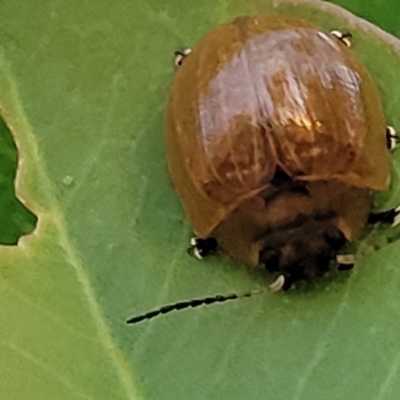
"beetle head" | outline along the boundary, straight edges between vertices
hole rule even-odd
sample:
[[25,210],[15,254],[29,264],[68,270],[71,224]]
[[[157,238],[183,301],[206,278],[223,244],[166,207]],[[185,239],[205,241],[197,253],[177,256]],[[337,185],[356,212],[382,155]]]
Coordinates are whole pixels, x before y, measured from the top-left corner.
[[346,239],[342,232],[334,225],[331,219],[310,219],[305,221],[298,221],[294,224],[272,231],[265,235],[262,241],[262,248],[259,255],[259,263],[266,268],[269,272],[278,273],[284,277],[282,284],[283,291],[289,289],[294,282],[301,280],[311,281],[315,278],[323,275],[329,270],[331,262],[335,259],[337,251],[346,243]]

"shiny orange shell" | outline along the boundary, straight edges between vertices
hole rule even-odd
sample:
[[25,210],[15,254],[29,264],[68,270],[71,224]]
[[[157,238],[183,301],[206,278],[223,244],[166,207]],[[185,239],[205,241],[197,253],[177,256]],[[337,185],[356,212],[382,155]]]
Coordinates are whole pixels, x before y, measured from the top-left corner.
[[198,236],[207,237],[227,215],[244,201],[267,189],[278,167],[296,180],[309,181],[338,181],[360,188],[382,190],[388,186],[389,164],[385,133],[385,122],[377,90],[366,70],[350,49],[336,38],[307,22],[298,19],[273,16],[240,17],[231,23],[216,27],[196,46],[177,71],[166,109],[166,140],[168,163],[174,184],[181,198],[185,210]]

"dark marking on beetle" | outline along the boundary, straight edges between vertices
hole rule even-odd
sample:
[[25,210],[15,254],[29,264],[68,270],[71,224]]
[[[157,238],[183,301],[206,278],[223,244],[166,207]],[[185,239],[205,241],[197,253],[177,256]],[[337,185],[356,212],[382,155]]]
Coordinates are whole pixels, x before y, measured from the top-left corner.
[[259,258],[259,262],[270,272],[275,272],[280,271],[280,267],[279,260],[280,256],[279,251],[274,249],[270,247],[266,247],[260,251]]
[[[293,193],[296,193],[308,196],[309,192],[306,186],[305,182],[295,180],[289,176],[286,172],[279,168],[278,167],[276,171],[270,182],[280,192],[274,194],[278,194],[289,191]],[[265,200],[271,201],[271,197]]]
[[262,243],[261,251],[259,253],[259,264],[270,272],[278,272],[285,277],[285,282],[283,286],[283,290],[288,290],[295,281],[303,280],[310,281],[325,274],[330,268],[330,264],[335,260],[337,252],[345,245],[347,241],[344,235],[338,228],[334,226],[330,217],[326,216],[316,215],[314,219],[303,215],[301,219],[296,219],[296,225],[288,224],[278,229],[271,230],[261,239]]
[[325,237],[327,242],[332,248],[335,252],[336,251],[343,247],[347,241],[343,233],[339,229],[334,226],[332,226],[327,229],[325,233]]
[[[271,234],[280,234],[284,235],[291,230],[298,228],[302,228],[308,222],[322,222],[331,220],[336,215],[332,212],[322,214],[316,213],[309,215],[299,214],[294,220],[286,223],[279,226],[269,227],[253,238],[257,241]],[[329,222],[329,227],[333,226]]]

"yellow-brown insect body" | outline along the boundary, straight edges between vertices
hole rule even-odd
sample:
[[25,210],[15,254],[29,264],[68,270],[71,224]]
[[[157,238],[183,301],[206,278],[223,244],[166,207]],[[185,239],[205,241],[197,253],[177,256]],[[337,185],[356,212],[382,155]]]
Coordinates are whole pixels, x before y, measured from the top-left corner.
[[350,49],[333,36],[302,20],[272,16],[255,16],[240,18],[214,29],[196,46],[177,71],[166,110],[166,139],[169,169],[186,213],[199,237],[214,236],[223,250],[234,258],[250,264],[259,264],[261,251],[270,246],[278,248],[282,264],[298,264],[305,250],[313,257],[328,251],[324,242],[327,229],[336,228],[349,240],[354,239],[364,225],[371,206],[371,190],[381,190],[387,187],[389,179],[389,165],[385,131],[385,122],[377,90],[367,72]]

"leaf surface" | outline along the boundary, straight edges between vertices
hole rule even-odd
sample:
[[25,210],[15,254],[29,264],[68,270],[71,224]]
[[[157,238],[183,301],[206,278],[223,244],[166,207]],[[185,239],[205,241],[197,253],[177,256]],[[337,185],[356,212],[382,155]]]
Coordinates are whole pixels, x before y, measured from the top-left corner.
[[[398,339],[400,293],[399,230],[376,227],[357,243],[357,267],[353,272],[325,278],[318,282],[283,294],[268,294],[214,306],[173,313],[150,322],[128,327],[125,318],[176,301],[265,287],[269,277],[254,275],[226,259],[214,257],[201,263],[186,255],[190,229],[168,177],[163,144],[163,109],[173,74],[171,56],[174,49],[196,43],[211,27],[240,15],[266,12],[296,15],[328,29],[351,30],[355,50],[379,87],[388,123],[400,129],[400,42],[328,3],[312,1],[271,3],[265,0],[199,1],[94,2],[70,0],[34,2],[1,2],[0,38],[0,113],[5,124],[0,131],[1,158],[8,161],[0,162],[0,181],[12,182],[16,172],[15,187],[6,196],[18,205],[16,235],[7,231],[0,239],[5,243],[36,229],[19,240],[18,246],[0,245],[0,366],[2,399],[276,399],[394,399],[399,391],[400,343]],[[393,178],[391,190],[376,197],[376,207],[389,208],[400,203],[400,150],[393,153]],[[0,203],[0,213],[12,215],[7,203]],[[14,170],[18,148],[18,170]]]

